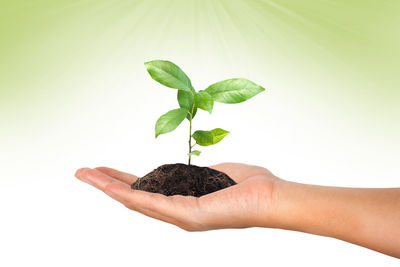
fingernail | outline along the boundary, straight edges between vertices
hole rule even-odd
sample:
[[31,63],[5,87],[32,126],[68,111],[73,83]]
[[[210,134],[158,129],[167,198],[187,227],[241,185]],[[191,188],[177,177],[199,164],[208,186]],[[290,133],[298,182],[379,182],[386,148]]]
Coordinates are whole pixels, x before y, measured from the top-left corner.
[[84,173],[85,172],[89,169],[91,168],[84,167],[86,168],[81,168],[76,171],[75,176],[76,177],[80,179],[83,175]]
[[77,170],[75,174],[76,177],[82,181],[87,183],[91,185],[93,185],[93,183],[85,174],[87,170],[90,170],[90,168],[82,168],[78,170]]

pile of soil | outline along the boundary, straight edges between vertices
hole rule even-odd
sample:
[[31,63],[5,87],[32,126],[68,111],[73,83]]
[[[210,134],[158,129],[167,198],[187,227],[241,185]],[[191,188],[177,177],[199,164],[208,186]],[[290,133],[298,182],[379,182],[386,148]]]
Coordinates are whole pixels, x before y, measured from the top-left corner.
[[178,164],[166,164],[159,167],[138,180],[131,185],[132,189],[147,191],[147,192],[160,193],[167,196],[176,195],[192,196],[199,197],[222,189],[237,184],[229,176],[222,172],[206,167],[198,167],[200,166],[182,164],[176,163]]

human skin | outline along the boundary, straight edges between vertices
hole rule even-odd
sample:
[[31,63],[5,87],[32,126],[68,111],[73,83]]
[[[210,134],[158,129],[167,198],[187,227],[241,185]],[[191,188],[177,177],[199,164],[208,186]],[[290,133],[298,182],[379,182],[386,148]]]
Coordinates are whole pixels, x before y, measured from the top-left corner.
[[303,184],[287,181],[279,178],[263,167],[236,163],[223,163],[209,167],[227,173],[237,184],[233,186],[199,197],[177,195],[171,196],[131,189],[130,185],[139,177],[107,167],[87,168],[78,169],[75,176],[79,179],[94,186],[132,210],[137,211],[146,215],[175,225],[187,231],[204,231],[213,229],[259,227],[278,228],[303,232],[336,238],[400,258],[400,188],[348,188],[323,186]]

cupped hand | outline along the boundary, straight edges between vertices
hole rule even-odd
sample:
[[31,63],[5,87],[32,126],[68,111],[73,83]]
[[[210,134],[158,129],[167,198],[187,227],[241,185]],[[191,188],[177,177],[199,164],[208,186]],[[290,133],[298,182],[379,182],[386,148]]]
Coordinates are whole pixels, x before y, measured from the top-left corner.
[[233,186],[199,197],[177,195],[171,196],[131,189],[130,185],[137,180],[137,176],[106,167],[86,168],[79,169],[74,175],[79,179],[98,188],[114,199],[120,202],[128,208],[149,216],[175,225],[188,231],[200,231],[225,228],[241,228],[258,226],[263,227],[274,227],[274,213],[277,195],[276,191],[282,181],[266,169],[261,167],[237,163],[223,163],[209,167],[224,172],[238,183]]

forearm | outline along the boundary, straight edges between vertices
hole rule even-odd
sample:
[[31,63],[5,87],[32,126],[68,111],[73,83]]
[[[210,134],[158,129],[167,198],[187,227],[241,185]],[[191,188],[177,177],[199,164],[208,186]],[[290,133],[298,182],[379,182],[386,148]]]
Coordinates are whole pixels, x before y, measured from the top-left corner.
[[400,188],[380,189],[345,188],[309,185],[289,182],[283,182],[276,191],[277,206],[276,207],[276,227],[332,237],[356,244],[400,258]]

